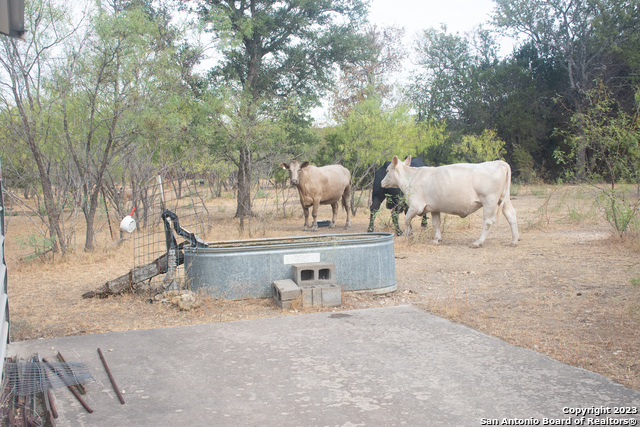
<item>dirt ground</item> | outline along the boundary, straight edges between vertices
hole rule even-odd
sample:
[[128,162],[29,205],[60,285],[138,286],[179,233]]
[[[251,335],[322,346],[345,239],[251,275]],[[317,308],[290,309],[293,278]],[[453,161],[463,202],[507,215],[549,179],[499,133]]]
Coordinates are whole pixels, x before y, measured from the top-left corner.
[[[471,249],[468,245],[478,237],[481,227],[481,212],[464,219],[448,215],[444,221],[443,242],[436,246],[431,242],[432,228],[420,229],[417,218],[413,224],[418,233],[412,240],[396,237],[395,246],[398,291],[387,294],[344,293],[342,309],[356,309],[408,304],[500,338],[512,344],[529,348],[571,365],[597,372],[633,389],[640,390],[640,263],[638,242],[621,240],[594,206],[593,196],[578,187],[514,187],[513,203],[518,215],[521,240],[517,247],[510,247],[510,229],[501,215],[481,249]],[[150,303],[147,295],[129,294],[101,299],[83,299],[81,295],[129,271],[134,266],[132,239],[114,247],[106,231],[96,238],[98,249],[91,253],[82,252],[83,232],[78,237],[78,249],[64,260],[23,259],[30,253],[28,238],[34,232],[34,225],[25,215],[10,216],[5,251],[9,274],[8,286],[12,341],[152,328],[266,317],[295,315],[319,309],[280,310],[271,299],[228,301],[202,297],[200,308],[185,313],[170,304]],[[233,218],[236,202],[231,196],[207,200],[213,228],[203,238],[207,241],[306,234],[302,229],[301,209],[292,203],[292,215],[259,215],[251,221],[251,234],[239,231],[239,220]],[[364,201],[347,232],[366,232],[369,216]],[[388,210],[383,210],[376,224],[376,231],[392,231]],[[336,230],[321,228],[319,233],[342,232],[346,214],[341,209]],[[268,199],[257,199],[254,206],[257,212],[267,211]],[[330,207],[322,206],[318,219],[331,219]]]

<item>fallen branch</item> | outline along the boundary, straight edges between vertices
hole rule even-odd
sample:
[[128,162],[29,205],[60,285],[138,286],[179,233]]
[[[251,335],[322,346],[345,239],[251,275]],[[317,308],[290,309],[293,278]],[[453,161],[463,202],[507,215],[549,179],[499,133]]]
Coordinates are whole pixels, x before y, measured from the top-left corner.
[[[148,280],[156,276],[167,272],[167,254],[165,253],[157,259],[146,265],[130,270],[128,273],[106,283],[95,290],[84,293],[81,298],[105,297],[120,294],[133,288],[134,285]],[[177,265],[184,264],[184,255],[182,250],[179,250],[177,258]],[[183,248],[185,241],[178,246],[179,249]]]

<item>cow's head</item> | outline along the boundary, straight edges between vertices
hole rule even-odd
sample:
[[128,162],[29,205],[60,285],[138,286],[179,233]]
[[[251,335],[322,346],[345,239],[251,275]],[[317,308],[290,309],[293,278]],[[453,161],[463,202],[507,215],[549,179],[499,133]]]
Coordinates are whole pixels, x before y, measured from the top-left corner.
[[404,162],[400,161],[397,156],[394,156],[391,162],[387,168],[387,172],[384,178],[381,183],[382,188],[399,188],[400,175],[402,172],[402,168],[406,166],[410,166],[411,162],[411,156],[407,157]]
[[290,163],[281,163],[281,167],[289,172],[290,181],[291,185],[298,185],[300,181],[299,175],[303,169],[309,165],[308,161],[301,163],[295,160]]

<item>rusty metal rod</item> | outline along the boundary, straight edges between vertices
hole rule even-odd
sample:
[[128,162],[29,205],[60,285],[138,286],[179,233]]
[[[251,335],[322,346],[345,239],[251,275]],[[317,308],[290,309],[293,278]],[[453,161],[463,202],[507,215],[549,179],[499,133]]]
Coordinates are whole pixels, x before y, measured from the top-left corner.
[[[12,392],[15,390],[10,391],[10,398],[8,416],[9,425],[12,427],[16,426],[16,416],[15,418],[17,407],[17,397],[18,399],[17,393]],[[14,358],[4,359],[10,362],[16,363],[18,360],[17,356],[12,357]]]
[[[46,390],[43,391],[43,396],[46,410],[47,414],[47,418],[50,423],[52,427],[55,427],[55,421],[50,417],[58,418],[58,414],[54,403],[50,384],[46,370],[47,369],[43,369],[45,378],[47,385]],[[38,362],[42,362],[41,354],[37,353]]]
[[[56,407],[54,403],[52,394],[51,389],[47,389],[47,397],[53,418],[58,418],[58,413]],[[52,421],[54,420],[49,420]]]
[[[37,426],[36,416],[38,415],[37,408],[37,404],[36,393],[34,392],[33,394],[29,394],[26,399],[25,409],[24,413],[26,418],[24,419],[28,426]],[[33,378],[37,377],[39,373],[39,365],[36,365],[36,363],[30,363],[28,370],[28,375]],[[29,360],[32,362],[39,362],[39,358],[35,355]]]
[[[80,393],[84,395],[85,393],[86,395],[86,390],[83,385],[84,384],[79,383],[76,385],[75,386]],[[59,361],[63,363],[66,363],[66,361],[62,354],[59,352],[56,353],[56,354]]]
[[[68,388],[76,398],[89,413],[93,413],[93,411],[80,395],[75,389],[73,386],[69,385],[68,384]],[[64,380],[64,378],[63,374],[56,369],[52,364],[47,361],[47,359],[43,358],[43,362],[45,362],[58,376]]]
[[[28,427],[34,427],[38,425],[36,418],[38,414],[37,409],[37,403],[36,392],[33,393],[26,396],[25,406],[24,410],[25,422]],[[37,377],[40,372],[39,369],[40,369],[38,364],[37,366],[35,362],[40,362],[39,355],[34,355],[30,360],[31,364],[28,365],[28,373],[27,375],[33,378]]]
[[[20,397],[22,397],[22,417],[21,417],[23,425],[26,427],[30,427],[30,422],[28,412],[29,414],[29,405],[30,395],[26,394]],[[30,369],[31,371],[30,365],[27,365],[25,372],[28,377],[29,374]],[[23,380],[19,374],[19,376],[20,382],[24,381]]]
[[121,403],[121,404],[125,404],[124,398],[123,397],[111,373],[103,354],[100,348],[97,349],[97,350],[107,373],[114,389]]

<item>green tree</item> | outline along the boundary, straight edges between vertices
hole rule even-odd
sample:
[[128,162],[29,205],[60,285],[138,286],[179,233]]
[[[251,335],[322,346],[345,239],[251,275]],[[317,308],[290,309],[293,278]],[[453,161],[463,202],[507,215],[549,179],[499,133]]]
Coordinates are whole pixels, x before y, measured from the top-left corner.
[[[561,162],[577,162],[578,152],[583,151],[588,153],[587,159],[589,163],[589,179],[593,182],[599,182],[603,180],[613,185],[622,182],[640,183],[640,139],[638,109],[634,115],[629,115],[618,106],[616,100],[612,98],[610,91],[605,85],[601,84],[587,93],[591,102],[589,108],[582,112],[573,114],[571,118],[572,129],[561,133],[568,141],[571,150],[567,152],[557,150],[556,155]],[[636,91],[637,97],[640,98],[640,91]]]
[[2,123],[10,138],[27,148],[33,158],[42,190],[46,214],[46,231],[42,233],[46,239],[48,233],[54,252],[66,253],[68,244],[64,227],[62,212],[65,194],[58,198],[52,180],[56,175],[57,168],[65,169],[68,165],[66,155],[57,143],[51,128],[51,122],[57,112],[53,105],[53,100],[47,96],[47,80],[55,63],[55,51],[60,51],[73,33],[78,29],[70,24],[68,18],[71,14],[70,6],[51,0],[27,0],[25,4],[25,26],[28,30],[25,35],[26,42],[3,36],[0,48],[0,64],[4,74],[0,80],[3,89],[0,93],[2,101]]
[[402,62],[406,57],[406,51],[401,41],[405,31],[394,27],[378,28],[374,26],[365,29],[364,34],[367,45],[368,53],[367,57],[360,58],[344,67],[340,72],[340,78],[331,96],[330,110],[336,124],[344,121],[358,104],[372,97],[378,97],[383,107],[392,107],[395,102],[395,88],[392,82],[402,68]]
[[506,157],[513,168],[514,176],[526,182],[542,177],[542,170],[548,175],[543,178],[549,178],[560,173],[559,168],[552,155],[561,140],[553,134],[553,129],[564,125],[565,112],[554,100],[558,92],[562,89],[563,73],[559,71],[554,62],[539,57],[537,49],[532,43],[525,43],[506,58],[487,71],[485,77],[489,92],[495,94],[491,106],[493,113],[491,128],[495,129],[500,139],[505,140]]
[[409,155],[425,154],[434,147],[442,144],[444,139],[444,130],[442,126],[435,126],[428,121],[416,122],[413,112],[407,104],[400,103],[391,107],[384,107],[380,97],[369,97],[354,106],[342,123],[326,131],[324,144],[318,154],[319,163],[327,164],[339,162],[351,171],[354,187],[359,189],[370,186],[375,168],[396,155],[403,158]]
[[276,120],[292,114],[303,116],[311,107],[316,105],[332,80],[332,71],[335,64],[343,64],[358,54],[363,39],[355,32],[366,16],[366,3],[361,0],[249,0],[241,2],[225,0],[199,0],[197,10],[208,31],[214,32],[220,43],[221,61],[208,72],[214,88],[228,100],[233,109],[223,116],[234,123],[219,121],[221,132],[226,133],[218,139],[226,143],[220,148],[225,150],[227,156],[238,168],[237,218],[251,215],[251,199],[250,192],[253,167],[264,159],[265,145],[269,143],[263,135],[273,135],[264,131],[265,126],[274,130]]
[[444,25],[440,30],[432,29],[425,30],[417,42],[417,58],[420,66],[413,75],[408,90],[410,97],[417,109],[419,121],[436,122],[446,126],[447,133],[439,143],[428,146],[425,158],[434,164],[439,164],[462,161],[476,162],[503,158],[506,154],[505,143],[497,133],[497,125],[501,108],[510,94],[510,88],[505,87],[505,65],[497,59],[497,44],[489,32],[481,28],[466,36],[448,33]]
[[185,122],[175,112],[181,105],[177,99],[184,84],[180,68],[175,59],[175,33],[168,24],[169,16],[152,13],[148,2],[115,1],[96,6],[90,29],[68,52],[65,63],[58,71],[56,88],[60,97],[60,107],[63,113],[63,134],[67,150],[73,159],[74,171],[78,176],[81,205],[87,227],[84,249],[90,252],[94,247],[94,222],[105,180],[117,163],[131,158],[135,152],[143,157],[157,149],[158,135],[165,133],[177,136],[171,129],[181,129]]
[[473,135],[466,135],[462,137],[462,142],[454,147],[454,153],[457,158],[463,162],[476,163],[497,160],[503,160],[505,152],[504,142],[498,138],[495,131],[491,130],[484,130],[479,136]]
[[386,109],[382,107],[381,97],[370,97],[353,106],[342,123],[327,131],[325,135],[326,144],[322,148],[318,154],[319,163],[328,164],[339,162],[350,170],[355,188],[361,188],[369,185],[371,172],[378,165],[396,155],[404,155],[413,153],[411,149],[413,129],[415,123],[408,108],[404,106]]
[[[614,77],[606,72],[611,68],[609,53],[624,39],[628,40],[630,31],[616,31],[629,24],[637,30],[637,4],[633,2],[621,2],[614,0],[588,0],[584,1],[564,0],[496,0],[493,18],[493,23],[508,34],[528,38],[534,45],[542,58],[553,61],[563,67],[565,78],[565,90],[560,93],[567,104],[569,109],[578,113],[578,118],[589,102],[588,93],[598,78]],[[582,150],[577,152],[576,175],[579,179],[585,176],[587,163],[586,152]]]
[[416,106],[419,120],[427,119],[434,120],[445,120],[451,123],[459,119],[471,87],[469,83],[469,74],[476,61],[473,49],[468,39],[458,34],[448,34],[446,26],[442,26],[440,31],[432,28],[424,30],[417,42],[416,52],[417,62],[420,68],[413,74],[411,83],[408,90],[411,99]]
[[[604,206],[607,219],[621,235],[625,232],[632,218],[638,215],[638,200],[630,201],[625,199],[624,193],[617,190],[617,185],[621,183],[631,183],[640,189],[640,121],[638,108],[633,115],[629,115],[619,107],[607,87],[602,84],[586,93],[590,100],[590,107],[584,111],[572,115],[571,122],[573,129],[562,133],[567,139],[572,151],[566,152],[557,150],[555,154],[560,162],[578,162],[578,153],[586,152],[588,164],[586,179],[599,189],[606,202]],[[636,96],[640,101],[640,90],[636,90]],[[601,186],[602,182],[609,183],[608,187]]]

